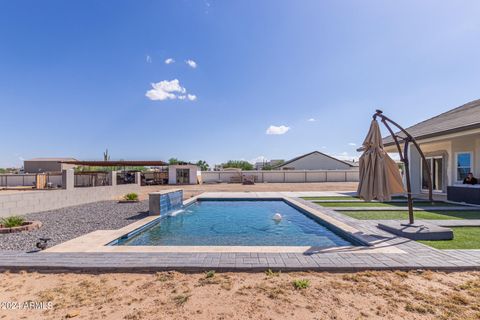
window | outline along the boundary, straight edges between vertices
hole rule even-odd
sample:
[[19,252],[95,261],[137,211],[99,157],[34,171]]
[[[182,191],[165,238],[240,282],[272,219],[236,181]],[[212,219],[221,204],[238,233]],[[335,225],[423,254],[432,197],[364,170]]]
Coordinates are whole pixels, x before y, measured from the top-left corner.
[[[426,160],[430,168],[431,172],[432,189],[435,191],[443,191],[444,163],[443,157],[439,156],[440,157],[426,157]],[[427,171],[422,162],[422,189],[428,190],[428,184]]]
[[456,154],[456,178],[457,182],[463,181],[469,172],[472,172],[472,153],[470,152],[461,152]]

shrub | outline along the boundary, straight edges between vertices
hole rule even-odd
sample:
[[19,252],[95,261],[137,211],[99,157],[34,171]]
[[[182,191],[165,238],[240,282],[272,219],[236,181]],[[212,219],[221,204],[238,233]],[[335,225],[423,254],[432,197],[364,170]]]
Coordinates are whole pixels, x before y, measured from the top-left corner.
[[124,200],[131,201],[137,201],[138,199],[138,194],[134,193],[129,193],[124,196]]
[[295,288],[296,289],[305,289],[309,287],[310,285],[310,281],[307,279],[298,279],[293,281],[293,285]]
[[206,271],[205,276],[206,278],[210,278],[214,277],[215,273],[215,270],[211,270],[207,272]]
[[266,276],[271,277],[276,277],[280,275],[280,272],[275,272],[270,269],[269,269],[265,271]]
[[174,301],[176,305],[181,306],[185,304],[188,300],[190,297],[190,295],[180,294],[173,297],[173,301]]
[[11,217],[7,217],[0,220],[0,224],[7,228],[22,226],[25,221],[26,220],[22,217],[18,216],[9,216]]

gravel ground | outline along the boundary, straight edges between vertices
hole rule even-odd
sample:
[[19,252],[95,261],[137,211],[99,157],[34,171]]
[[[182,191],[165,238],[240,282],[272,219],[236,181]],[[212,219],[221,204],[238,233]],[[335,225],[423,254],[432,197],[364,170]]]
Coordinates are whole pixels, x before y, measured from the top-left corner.
[[8,234],[0,234],[0,250],[32,251],[36,249],[35,245],[38,239],[43,237],[52,239],[49,243],[49,247],[69,240],[90,232],[97,230],[103,230],[118,229],[123,227],[147,216],[148,214],[148,201],[144,201],[137,203],[127,203],[121,204],[114,201],[102,201],[88,204],[37,213],[33,213],[25,215],[27,220],[33,220],[42,221],[42,228],[33,231]]

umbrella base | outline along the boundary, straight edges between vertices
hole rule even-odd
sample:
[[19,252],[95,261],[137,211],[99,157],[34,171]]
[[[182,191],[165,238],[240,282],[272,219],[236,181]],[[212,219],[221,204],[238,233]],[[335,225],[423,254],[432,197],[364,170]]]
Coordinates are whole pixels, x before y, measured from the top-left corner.
[[403,223],[399,221],[391,221],[387,222],[383,222],[378,224],[378,228],[399,236],[414,240],[453,240],[453,232],[450,228],[442,227],[427,222],[415,223],[416,224]]
[[424,224],[423,223],[419,224],[417,223],[412,224],[408,223],[402,223],[399,225],[409,227],[419,228],[424,226]]

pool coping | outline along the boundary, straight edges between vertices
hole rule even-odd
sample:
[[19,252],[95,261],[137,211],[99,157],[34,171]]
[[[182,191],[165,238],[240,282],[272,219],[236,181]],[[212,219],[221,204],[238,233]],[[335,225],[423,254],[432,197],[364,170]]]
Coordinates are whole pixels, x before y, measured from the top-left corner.
[[404,253],[401,249],[393,247],[377,246],[382,241],[365,233],[350,225],[322,212],[322,207],[317,208],[305,205],[296,198],[276,193],[269,194],[245,194],[241,193],[236,195],[220,196],[215,193],[204,193],[183,201],[183,205],[187,206],[197,201],[221,200],[281,200],[314,219],[319,223],[325,225],[336,233],[359,245],[332,247],[328,248],[308,246],[121,246],[109,245],[124,236],[137,230],[145,227],[161,217],[157,216],[149,216],[119,229],[113,230],[99,230],[83,235],[42,251],[42,253],[66,252],[95,252],[124,253],[131,252],[190,253],[314,253],[345,251],[349,252]]

